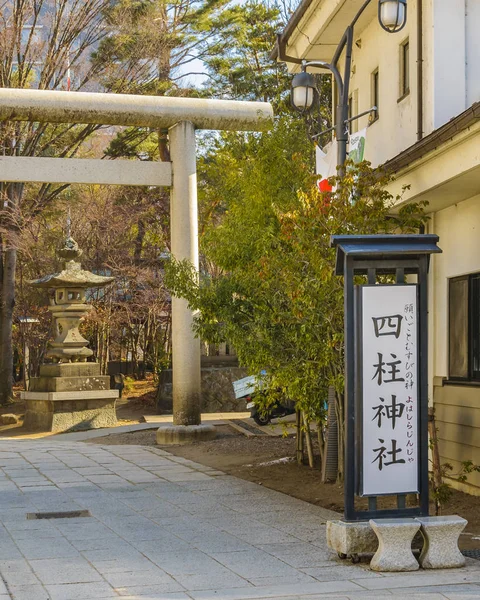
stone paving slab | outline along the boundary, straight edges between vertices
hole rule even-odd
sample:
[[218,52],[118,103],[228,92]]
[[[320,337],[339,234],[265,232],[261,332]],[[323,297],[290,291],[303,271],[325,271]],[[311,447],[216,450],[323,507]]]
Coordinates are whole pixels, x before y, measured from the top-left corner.
[[[0,440],[0,600],[254,600],[353,600],[357,599],[460,600],[480,599],[480,562],[468,558],[465,568],[444,571],[389,574],[373,573],[365,563],[356,565],[340,560],[326,548],[325,522],[336,514],[247,481],[243,481],[154,447],[128,446],[94,446],[76,441],[67,441],[64,435],[61,440],[50,438],[39,440]],[[91,517],[26,520],[27,512],[89,510]]]

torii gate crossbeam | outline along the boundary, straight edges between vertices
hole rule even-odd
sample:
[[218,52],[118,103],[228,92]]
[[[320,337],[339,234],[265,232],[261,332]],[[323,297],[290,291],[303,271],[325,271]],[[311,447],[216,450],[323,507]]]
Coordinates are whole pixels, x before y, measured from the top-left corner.
[[[198,271],[198,234],[195,129],[261,131],[270,128],[273,118],[273,111],[270,103],[96,93],[0,88],[0,120],[132,126],[169,129],[171,164],[171,252],[177,260],[188,259]],[[191,435],[198,437],[211,435],[209,428],[201,425],[200,342],[195,339],[192,329],[193,315],[185,300],[173,297],[172,302],[172,339],[174,428],[160,428],[156,441],[177,443]],[[72,159],[37,159],[29,164],[35,166],[34,173],[29,174],[27,181],[62,181],[65,176],[62,166]],[[20,172],[25,173],[21,157],[15,157],[14,161],[5,161],[0,170],[1,181],[19,181]],[[81,168],[76,166],[69,170],[76,183],[91,183],[96,181],[98,168],[92,160],[90,167]],[[152,179],[152,174],[138,168],[139,180],[146,186]],[[170,182],[170,173],[162,173],[161,178],[152,180]],[[110,183],[111,179],[99,179],[98,183]],[[33,159],[25,157],[25,167]],[[129,181],[134,176],[130,172]]]

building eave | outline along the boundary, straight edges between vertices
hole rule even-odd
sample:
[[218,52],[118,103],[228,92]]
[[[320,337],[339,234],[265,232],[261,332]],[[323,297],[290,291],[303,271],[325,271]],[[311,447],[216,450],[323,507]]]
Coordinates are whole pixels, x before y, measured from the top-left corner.
[[388,191],[395,199],[395,211],[412,202],[425,202],[426,213],[434,213],[480,195],[480,163],[478,157],[478,151],[480,135],[480,102],[477,102],[456,117],[421,140],[382,165],[383,170],[394,175],[394,179],[388,186]]
[[414,162],[423,158],[428,154],[470,127],[475,124],[480,120],[480,102],[476,102],[466,110],[455,117],[445,124],[383,164],[382,166],[386,171],[394,173],[398,172],[404,169]]
[[302,0],[298,7],[288,22],[283,32],[279,33],[276,45],[271,55],[271,59],[287,63],[291,72],[297,72],[302,60],[320,60],[330,62],[346,29],[355,18],[356,24],[356,34],[360,33],[363,29],[373,19],[375,12],[375,6],[373,2],[362,10],[362,0]]
[[276,44],[270,56],[272,60],[277,60],[279,57],[279,46],[282,45],[285,47],[291,35],[302,19],[306,12],[314,1],[315,0],[302,0],[285,27],[284,31],[278,35]]

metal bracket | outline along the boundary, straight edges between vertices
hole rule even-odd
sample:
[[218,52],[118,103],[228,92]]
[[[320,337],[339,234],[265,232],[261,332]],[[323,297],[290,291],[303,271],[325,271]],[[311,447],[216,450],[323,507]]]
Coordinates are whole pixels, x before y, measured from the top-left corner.
[[373,107],[357,115],[347,119],[343,122],[348,123],[349,123],[360,118],[378,110],[378,107],[374,106]]
[[[353,121],[369,114],[378,110],[376,106],[373,107],[355,116],[345,120],[344,123],[348,124]],[[322,136],[328,133],[334,132],[336,128],[335,126],[328,129],[322,131],[314,135],[310,136],[312,140],[313,140]]]

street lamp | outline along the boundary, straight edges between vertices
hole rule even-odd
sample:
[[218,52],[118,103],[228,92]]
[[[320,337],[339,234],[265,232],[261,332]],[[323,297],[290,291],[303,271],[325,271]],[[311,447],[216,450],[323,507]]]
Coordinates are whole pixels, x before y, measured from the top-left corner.
[[378,19],[382,28],[388,32],[395,33],[403,29],[406,23],[406,13],[407,9],[406,0],[379,0],[378,9]]
[[316,88],[314,76],[308,73],[304,70],[294,76],[291,85],[291,101],[294,109],[300,112],[308,112],[312,107],[318,93]]
[[[334,127],[311,136],[314,139],[335,130],[337,145],[337,163],[342,174],[347,155],[348,131],[348,124],[352,121],[377,110],[377,106],[350,118],[348,117],[348,104],[354,27],[359,18],[371,1],[366,0],[346,30],[335,51],[331,64],[324,61],[302,61],[302,71],[295,75],[292,81],[291,100],[294,109],[304,114],[308,114],[315,105],[318,98],[318,93],[313,75],[307,73],[307,67],[320,67],[330,70],[333,74],[337,85],[338,95],[338,104],[336,108],[336,123]],[[378,17],[381,28],[390,33],[395,33],[401,30],[406,23],[407,0],[378,0]],[[338,63],[345,48],[345,62],[343,78],[340,73]]]

